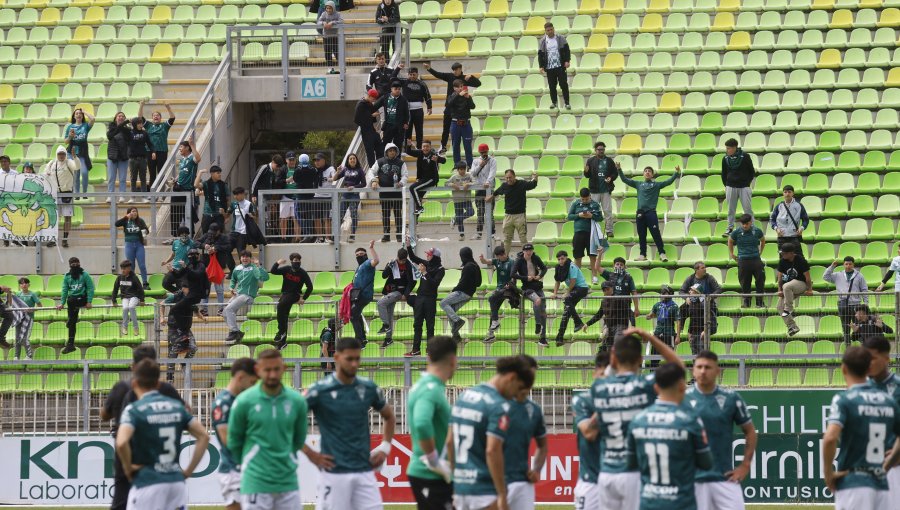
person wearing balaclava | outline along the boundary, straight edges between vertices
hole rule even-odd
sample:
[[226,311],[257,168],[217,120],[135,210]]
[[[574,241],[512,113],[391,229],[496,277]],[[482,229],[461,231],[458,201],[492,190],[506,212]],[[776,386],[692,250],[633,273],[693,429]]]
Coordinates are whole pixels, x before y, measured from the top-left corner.
[[382,242],[388,242],[390,238],[390,217],[393,210],[397,242],[402,242],[401,236],[402,226],[402,194],[400,189],[406,186],[408,181],[408,172],[407,167],[401,156],[399,148],[393,143],[388,143],[385,147],[385,156],[377,160],[370,169],[366,179],[371,182],[372,188],[376,190],[397,190],[395,191],[383,191],[379,194],[383,232]]
[[546,303],[543,288],[543,279],[548,269],[546,265],[534,251],[534,244],[526,243],[523,247],[523,251],[519,253],[514,266],[512,278],[521,281],[521,287],[524,298],[531,302],[535,320],[535,335],[539,335],[539,340],[542,344],[546,344]]
[[445,274],[445,270],[442,265],[441,252],[437,247],[426,250],[424,259],[419,258],[414,252],[412,246],[407,245],[409,260],[416,264],[420,275],[417,293],[406,298],[413,308],[414,319],[413,323],[414,335],[412,350],[404,354],[405,357],[421,356],[422,330],[423,321],[426,326],[426,338],[433,338],[434,330],[438,292],[440,284]]
[[371,257],[367,256],[366,249],[359,246],[355,251],[356,261],[358,265],[352,283],[352,289],[350,294],[351,308],[351,317],[350,321],[353,327],[356,339],[365,347],[367,340],[366,326],[362,314],[363,310],[374,299],[374,283],[376,268],[379,262],[379,258],[374,248],[375,241],[371,240],[369,246]]
[[301,266],[301,254],[292,252],[289,256],[290,263],[284,259],[276,261],[269,272],[274,275],[282,275],[282,281],[281,296],[276,307],[278,329],[273,340],[277,349],[282,350],[287,344],[288,318],[290,311],[294,304],[303,305],[313,291],[313,283],[308,273]]
[[182,280],[182,287],[187,287],[189,291],[185,298],[177,302],[169,312],[179,317],[178,328],[184,331],[190,330],[190,319],[193,307],[197,305],[200,301],[208,296],[210,284],[206,271],[206,266],[201,260],[201,250],[197,248],[190,248],[187,253],[187,264],[180,268],[168,267],[173,272],[175,277]]
[[632,296],[634,308],[633,312],[626,307],[616,307],[616,310],[620,310],[624,312],[628,315],[627,319],[631,325],[635,324],[634,319],[640,315],[639,302],[635,283],[633,278],[626,270],[626,260],[622,257],[616,257],[614,260],[613,271],[605,270],[598,266],[600,277],[606,281],[610,281],[614,284],[612,296],[620,296],[624,301],[627,296]]
[[397,301],[406,301],[415,286],[416,282],[413,269],[408,257],[408,251],[404,248],[400,248],[397,253],[397,258],[388,263],[382,273],[385,283],[382,292],[382,297],[376,303],[379,316],[382,322],[382,328],[378,333],[386,335],[382,347],[387,347],[393,343],[394,309]]
[[455,313],[467,302],[471,299],[482,282],[481,272],[480,268],[474,259],[472,249],[468,247],[462,247],[459,252],[462,265],[462,269],[459,282],[455,288],[441,301],[440,305],[452,327],[452,335],[457,340],[461,339],[459,331],[466,322]]
[[61,301],[56,310],[68,307],[68,319],[66,324],[68,331],[68,340],[61,352],[64,355],[75,351],[74,343],[79,314],[81,308],[91,309],[94,295],[94,284],[91,277],[81,266],[80,260],[76,257],[70,257],[69,262],[70,271],[64,276],[61,291]]

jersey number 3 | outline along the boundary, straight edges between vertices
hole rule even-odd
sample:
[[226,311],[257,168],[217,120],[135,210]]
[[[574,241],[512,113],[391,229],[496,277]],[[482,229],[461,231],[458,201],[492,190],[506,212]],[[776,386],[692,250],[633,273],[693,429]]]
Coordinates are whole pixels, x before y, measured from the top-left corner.
[[159,456],[159,460],[161,464],[171,464],[175,462],[177,454],[176,439],[176,431],[175,427],[163,427],[159,429],[159,434],[160,438],[163,442],[162,447],[162,451]]

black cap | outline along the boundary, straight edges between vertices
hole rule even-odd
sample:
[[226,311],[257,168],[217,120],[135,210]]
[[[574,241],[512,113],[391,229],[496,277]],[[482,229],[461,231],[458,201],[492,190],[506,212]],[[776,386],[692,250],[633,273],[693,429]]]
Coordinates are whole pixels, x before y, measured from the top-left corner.
[[285,157],[288,159],[296,158],[297,157],[295,152],[291,151],[286,153]]
[[534,247],[532,243],[527,243],[523,245],[523,251],[528,250],[534,250]]
[[320,152],[319,152],[315,154],[314,160],[326,160],[326,156],[324,153]]
[[402,82],[398,80],[395,80],[391,82],[391,87],[394,88],[401,88],[402,86]]

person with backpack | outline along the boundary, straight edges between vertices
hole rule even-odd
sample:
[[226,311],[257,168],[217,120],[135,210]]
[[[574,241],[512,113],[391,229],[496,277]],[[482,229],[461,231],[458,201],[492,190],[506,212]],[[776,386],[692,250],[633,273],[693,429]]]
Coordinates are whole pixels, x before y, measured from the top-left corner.
[[546,345],[546,304],[543,289],[543,279],[548,270],[546,265],[534,251],[533,243],[525,243],[522,251],[517,258],[513,270],[512,278],[521,281],[523,297],[531,302],[535,320],[535,334],[539,335],[541,344]]
[[779,250],[787,244],[792,244],[799,247],[802,242],[802,233],[809,226],[810,220],[805,208],[795,197],[795,191],[793,185],[784,185],[783,190],[784,201],[775,206],[770,216],[769,223],[776,231]]
[[481,271],[474,259],[472,249],[468,247],[464,247],[458,252],[462,263],[462,269],[459,282],[452,290],[440,303],[441,308],[445,313],[450,324],[453,337],[457,340],[461,339],[459,332],[465,322],[456,312],[473,297],[482,282]]

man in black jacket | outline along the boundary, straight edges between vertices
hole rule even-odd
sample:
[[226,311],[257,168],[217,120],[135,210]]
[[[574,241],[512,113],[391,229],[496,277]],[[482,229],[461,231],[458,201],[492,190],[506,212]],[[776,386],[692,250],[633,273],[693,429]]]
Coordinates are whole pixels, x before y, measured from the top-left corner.
[[375,57],[376,67],[370,73],[366,88],[369,91],[374,90],[378,93],[378,97],[383,97],[389,93],[389,88],[394,70],[386,66],[387,60],[386,53],[378,52]]
[[386,347],[393,343],[394,312],[395,304],[399,301],[407,301],[409,296],[416,284],[413,268],[408,256],[408,251],[404,248],[400,248],[397,253],[397,258],[387,264],[382,273],[385,283],[382,292],[382,297],[377,301],[376,306],[382,325],[379,334],[386,334],[382,347]]
[[[425,69],[429,71],[435,77],[447,83],[446,97],[448,101],[454,90],[453,84],[455,80],[462,80],[465,86],[477,88],[481,86],[480,80],[476,77],[472,75],[464,75],[461,63],[457,62],[451,66],[451,73],[438,72],[432,69],[429,63],[424,64]],[[439,152],[445,153],[450,133],[451,119],[450,112],[445,103],[443,118],[443,126],[441,138],[441,146]]]
[[[286,166],[284,158],[279,154],[273,154],[270,163],[261,166],[251,183],[250,192],[250,198],[252,203],[258,207],[259,191],[266,190],[283,189],[285,186],[285,172]],[[270,203],[267,206],[267,217],[260,218],[267,223],[259,225],[264,233],[268,233],[277,228],[278,222],[279,208],[276,204],[280,201],[280,196],[270,195],[266,195],[266,201]]]
[[409,105],[407,100],[401,93],[402,85],[399,80],[394,80],[391,84],[390,93],[386,95],[382,103],[384,110],[384,121],[382,125],[382,144],[386,146],[388,143],[392,143],[398,147],[405,147],[406,143],[406,134],[409,127]]
[[597,312],[583,325],[581,331],[586,331],[591,326],[602,319],[605,323],[600,336],[601,342],[600,350],[611,350],[616,335],[630,326],[631,311],[629,305],[628,297],[614,297],[615,281],[607,280],[600,285],[604,297]]
[[513,278],[522,281],[523,298],[531,300],[536,324],[535,334],[539,334],[541,343],[546,343],[546,307],[543,289],[543,279],[547,271],[547,266],[534,252],[534,246],[530,243],[526,243],[514,266]]
[[374,89],[369,89],[366,95],[357,103],[354,118],[354,123],[359,127],[363,144],[365,149],[368,167],[373,165],[376,160],[383,156],[383,146],[380,138],[375,128],[375,125],[380,115],[379,110],[381,102],[378,91]]
[[178,318],[178,328],[186,332],[190,327],[192,308],[209,295],[209,282],[206,272],[206,267],[200,260],[200,248],[191,248],[188,252],[188,263],[183,267],[174,270],[171,265],[167,268],[173,272],[175,277],[182,279],[182,286],[187,287],[189,291],[185,298],[179,301],[169,309],[169,314],[176,314]]
[[[424,122],[425,107],[427,107],[427,114],[431,116],[432,110],[432,99],[429,88],[424,81],[419,79],[418,69],[415,67],[410,67],[408,75],[408,79],[400,79],[402,86],[402,94],[407,100],[409,104],[410,118],[409,127],[406,134],[406,139],[411,140],[414,127],[416,134],[416,142],[417,146],[422,146],[423,142]],[[394,79],[405,65],[401,64],[394,71]]]
[[856,341],[869,336],[883,336],[887,334],[893,333],[893,329],[879,317],[874,315],[870,315],[870,310],[868,306],[864,304],[859,304],[856,308],[854,318],[850,325],[852,331],[851,340]]
[[402,242],[401,233],[403,224],[401,215],[402,211],[402,195],[401,188],[407,185],[408,171],[405,163],[401,157],[399,148],[392,143],[388,143],[385,149],[385,156],[379,159],[370,168],[368,177],[371,183],[372,188],[378,190],[384,190],[378,195],[381,202],[381,214],[383,230],[382,242],[388,242],[390,238],[390,218],[393,211],[397,242]]
[[303,305],[313,291],[313,284],[308,274],[301,266],[301,256],[298,252],[289,254],[290,265],[285,265],[288,261],[281,259],[275,262],[270,270],[270,274],[283,275],[281,293],[277,306],[277,321],[278,329],[274,338],[275,347],[280,351],[287,345],[288,319],[290,311],[294,304]]
[[614,180],[618,178],[620,166],[612,159],[605,155],[606,144],[601,141],[595,143],[593,156],[587,160],[583,173],[588,179],[588,186],[593,200],[599,203],[605,220],[605,229],[607,238],[612,237],[613,231],[612,199],[611,194],[614,188]]
[[434,248],[425,251],[426,256],[424,260],[416,256],[409,244],[408,251],[409,259],[417,265],[421,276],[417,293],[409,298],[413,307],[414,319],[414,338],[412,350],[403,356],[408,357],[421,356],[422,329],[423,321],[426,325],[427,338],[433,338],[436,310],[436,304],[439,286],[445,274],[445,270],[442,265],[440,249]]
[[539,42],[538,60],[541,73],[547,76],[551,99],[551,108],[557,108],[557,83],[561,88],[566,109],[571,109],[569,98],[569,90],[567,80],[567,70],[570,65],[571,55],[569,46],[564,36],[555,34],[554,24],[548,22],[544,24],[545,34]]
[[439,175],[440,165],[446,162],[446,158],[433,149],[431,142],[428,140],[424,140],[421,146],[421,150],[413,149],[411,145],[407,150],[407,154],[417,158],[416,163],[417,167],[416,182],[409,188],[413,197],[415,208],[414,213],[418,215],[424,212],[422,200],[428,188],[435,186],[439,179]]
[[465,154],[465,160],[468,168],[472,167],[473,159],[472,145],[473,131],[471,123],[471,110],[475,108],[474,102],[466,86],[462,80],[455,80],[453,84],[454,91],[448,99],[445,109],[450,112],[451,121],[450,132],[452,140],[454,163],[458,163],[462,160],[460,148],[461,143]]
[[725,186],[726,200],[728,204],[727,227],[723,237],[728,237],[734,229],[737,203],[739,199],[745,213],[751,215],[751,221],[753,221],[751,184],[756,175],[756,171],[751,160],[750,155],[745,153],[739,148],[737,140],[732,138],[726,141],[726,155],[722,161],[721,177]]
[[505,215],[503,222],[504,246],[507,253],[511,253],[511,246],[514,233],[518,232],[520,242],[527,243],[526,196],[527,191],[537,188],[537,174],[533,172],[531,181],[518,180],[513,169],[508,169],[504,175],[504,183],[499,186],[490,197],[486,197],[486,201],[494,201],[495,197],[502,195],[506,197],[504,208]]
[[462,247],[459,252],[462,265],[462,269],[458,285],[441,301],[440,305],[452,327],[452,336],[459,341],[461,337],[459,331],[466,322],[455,313],[471,299],[482,282],[481,271],[474,259],[472,249],[468,247]]
[[397,3],[393,0],[382,0],[376,10],[375,19],[377,24],[382,25],[380,43],[381,47],[380,52],[386,55],[391,55],[390,48],[395,39],[396,27],[400,22],[400,15]]

